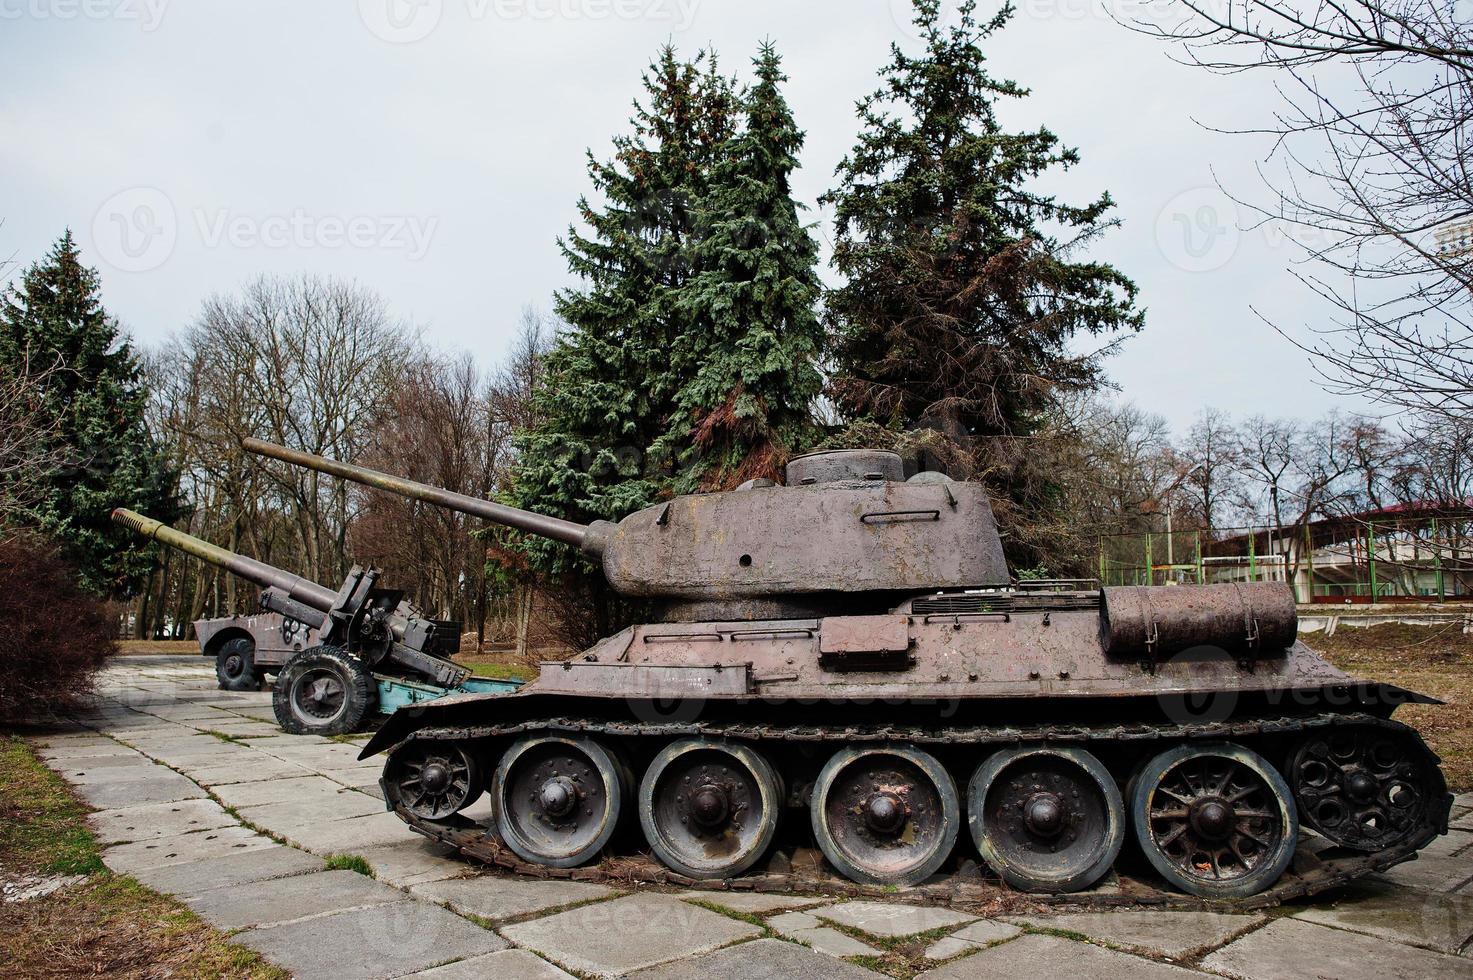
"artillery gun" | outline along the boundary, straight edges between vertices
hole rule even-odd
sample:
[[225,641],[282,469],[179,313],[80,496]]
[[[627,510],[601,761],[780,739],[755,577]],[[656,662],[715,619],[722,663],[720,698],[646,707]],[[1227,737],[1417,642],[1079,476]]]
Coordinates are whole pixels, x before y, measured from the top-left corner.
[[112,514],[114,522],[261,586],[260,605],[305,635],[316,634],[316,644],[290,657],[280,669],[273,691],[274,714],[284,730],[293,733],[339,734],[355,730],[380,701],[380,685],[375,676],[401,679],[384,693],[392,698],[404,689],[432,694],[463,687],[472,672],[448,659],[459,651],[460,623],[425,618],[399,591],[378,586],[379,571],[354,565],[337,591],[251,558],[234,553],[126,509],[116,509]]
[[[1239,583],[1166,587],[1013,587],[985,490],[928,472],[906,478],[899,455],[866,450],[806,454],[787,463],[785,486],[757,480],[730,492],[675,497],[612,523],[575,524],[250,439],[247,450],[569,543],[596,560],[620,594],[652,600],[659,614],[567,658],[541,664],[538,678],[509,696],[451,696],[392,715],[361,756],[388,752],[381,784],[389,807],[418,832],[505,867],[569,870],[604,854],[621,822],[637,822],[666,882],[723,882],[753,872],[773,847],[780,818],[802,815],[828,864],[863,886],[913,886],[962,863],[961,830],[1002,880],[1031,893],[1078,893],[1108,874],[1129,837],[1169,888],[1202,898],[1282,902],[1409,859],[1446,829],[1451,802],[1437,759],[1414,730],[1389,717],[1402,702],[1437,702],[1390,685],[1352,679],[1298,641],[1296,607],[1287,585]],[[490,816],[478,821],[467,812],[490,783]]]

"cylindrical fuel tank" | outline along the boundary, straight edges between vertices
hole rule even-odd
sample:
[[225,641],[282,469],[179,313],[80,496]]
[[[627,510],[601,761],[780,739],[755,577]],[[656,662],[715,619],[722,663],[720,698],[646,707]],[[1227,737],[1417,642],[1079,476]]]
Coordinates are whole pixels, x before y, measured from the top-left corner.
[[1161,659],[1193,648],[1216,647],[1234,656],[1284,650],[1293,644],[1297,636],[1297,611],[1292,590],[1283,583],[1234,584],[1202,586],[1160,587],[1114,587],[1102,589],[1102,625],[1105,650],[1112,657]]

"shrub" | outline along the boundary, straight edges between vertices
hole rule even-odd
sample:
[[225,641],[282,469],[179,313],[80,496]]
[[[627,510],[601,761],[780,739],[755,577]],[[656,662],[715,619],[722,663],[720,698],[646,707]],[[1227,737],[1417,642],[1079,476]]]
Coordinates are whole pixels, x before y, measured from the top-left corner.
[[78,706],[92,691],[95,674],[115,651],[116,625],[106,604],[79,587],[75,573],[48,542],[28,534],[0,537],[0,720],[36,719],[65,712]]

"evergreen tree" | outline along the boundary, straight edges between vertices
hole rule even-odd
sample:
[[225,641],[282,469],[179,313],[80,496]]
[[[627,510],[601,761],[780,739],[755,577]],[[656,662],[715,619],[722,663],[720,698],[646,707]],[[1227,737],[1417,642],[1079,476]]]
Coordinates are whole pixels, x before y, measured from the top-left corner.
[[679,413],[671,437],[685,443],[679,491],[730,487],[753,477],[776,477],[789,451],[813,439],[811,403],[821,391],[822,380],[815,363],[823,339],[815,305],[821,288],[816,272],[817,246],[800,219],[789,181],[804,139],[781,92],[781,60],[771,44],[764,44],[754,62],[757,83],[744,97],[745,126],[716,166],[700,211],[693,263],[697,272],[683,293],[679,308],[686,312],[693,341],[683,352],[696,358],[673,364],[682,384],[675,400]]
[[0,370],[19,370],[24,361],[56,363],[60,369],[48,377],[43,411],[54,414],[56,441],[68,463],[49,483],[40,504],[22,518],[58,542],[87,589],[102,595],[126,596],[152,565],[149,551],[138,538],[112,525],[110,510],[123,505],[167,521],[177,517],[164,455],[145,426],[144,415],[148,397],[133,348],[101,304],[99,275],[83,265],[69,229],[43,260],[32,265],[0,300]]
[[999,101],[1027,96],[1025,88],[989,75],[980,45],[1004,26],[1015,10],[1008,3],[989,22],[977,23],[974,0],[964,0],[956,26],[941,26],[938,0],[914,0],[925,51],[913,58],[894,45],[881,89],[858,104],[863,132],[838,171],[841,185],[824,198],[836,207],[835,265],[847,282],[827,298],[827,319],[835,371],[830,393],[845,415],[906,427],[925,423],[964,443],[977,436],[984,468],[998,469],[999,461],[989,457],[991,438],[1028,435],[1060,389],[1087,390],[1101,384],[1099,358],[1070,351],[1072,337],[1139,329],[1143,320],[1133,282],[1108,264],[1070,258],[1115,223],[1108,193],[1081,207],[1065,204],[1030,187],[1036,177],[1079,161],[1048,129],[1006,133],[994,114]]
[[[631,133],[616,138],[613,159],[603,163],[589,154],[588,168],[602,206],[579,199],[579,213],[588,230],[571,229],[559,245],[582,286],[558,293],[555,310],[568,326],[548,353],[533,415],[540,421],[522,437],[514,500],[521,506],[579,521],[619,517],[651,504],[672,480],[679,447],[670,437],[681,382],[677,368],[695,358],[679,297],[691,278],[697,204],[707,196],[707,177],[733,135],[737,105],[732,81],[720,74],[715,57],[704,53],[684,62],[666,45],[643,77],[645,97],[635,104]],[[561,572],[577,569],[571,550],[529,540],[527,547],[534,569]]]

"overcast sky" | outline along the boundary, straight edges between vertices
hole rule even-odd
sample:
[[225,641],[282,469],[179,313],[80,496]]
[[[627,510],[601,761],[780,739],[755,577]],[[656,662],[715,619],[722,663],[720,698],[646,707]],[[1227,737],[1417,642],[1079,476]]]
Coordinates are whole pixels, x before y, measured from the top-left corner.
[[[853,101],[873,88],[891,41],[916,47],[902,0],[6,0],[0,0],[0,61],[7,67],[0,102],[1,255],[29,263],[69,224],[103,277],[104,301],[140,342],[156,343],[192,319],[206,295],[235,288],[258,273],[314,272],[356,278],[376,289],[438,348],[472,350],[488,366],[504,353],[523,305],[549,306],[552,291],[570,281],[555,243],[588,188],[584,152],[607,156],[611,137],[624,130],[642,67],[667,38],[686,53],[710,45],[743,77],[761,38],[775,41],[791,79],[787,93],[808,141],[794,187],[812,207],[856,135]],[[1148,325],[1110,365],[1123,397],[1184,427],[1206,405],[1244,414],[1309,415],[1354,405],[1317,389],[1304,357],[1253,314],[1254,308],[1297,330],[1324,312],[1287,272],[1295,253],[1271,231],[1249,230],[1214,184],[1214,171],[1234,192],[1258,193],[1255,165],[1265,147],[1248,138],[1207,133],[1194,119],[1228,127],[1262,121],[1274,100],[1264,77],[1219,78],[1172,63],[1161,45],[1116,25],[1098,0],[1024,0],[1013,23],[985,48],[994,73],[1031,87],[1033,96],[1005,109],[1005,122],[1018,129],[1047,125],[1082,153],[1082,164],[1049,187],[1081,203],[1108,188],[1123,224],[1095,250],[1139,282]],[[813,210],[821,240],[830,236],[826,214]]]

